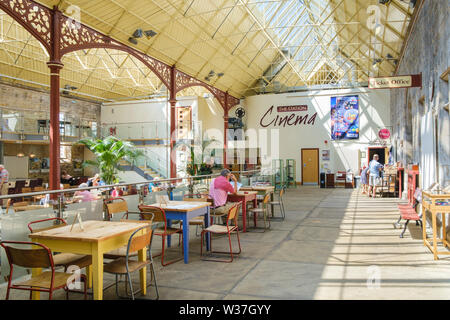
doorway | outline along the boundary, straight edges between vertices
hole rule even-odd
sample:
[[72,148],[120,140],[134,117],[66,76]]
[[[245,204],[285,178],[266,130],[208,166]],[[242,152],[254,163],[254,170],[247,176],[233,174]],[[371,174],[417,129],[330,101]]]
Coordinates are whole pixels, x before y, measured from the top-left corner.
[[302,185],[319,185],[319,149],[315,148],[316,149],[301,149],[302,176]]
[[383,165],[384,165],[388,163],[389,155],[389,148],[381,147],[369,147],[368,150],[368,165],[372,159],[373,161],[373,156],[376,154],[378,154],[379,158],[379,163]]

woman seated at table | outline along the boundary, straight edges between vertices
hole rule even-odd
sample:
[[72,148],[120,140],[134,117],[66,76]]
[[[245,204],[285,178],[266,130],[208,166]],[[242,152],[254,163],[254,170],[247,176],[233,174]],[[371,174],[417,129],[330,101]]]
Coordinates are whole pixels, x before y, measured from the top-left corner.
[[[88,190],[85,190],[81,191],[76,191],[74,194],[73,198],[73,202],[87,202],[98,199],[98,197],[96,196]],[[83,183],[79,185],[79,188],[87,188],[89,184]]]
[[72,185],[74,178],[70,175],[69,175],[66,170],[62,171],[61,178],[61,183],[64,184],[68,184]]

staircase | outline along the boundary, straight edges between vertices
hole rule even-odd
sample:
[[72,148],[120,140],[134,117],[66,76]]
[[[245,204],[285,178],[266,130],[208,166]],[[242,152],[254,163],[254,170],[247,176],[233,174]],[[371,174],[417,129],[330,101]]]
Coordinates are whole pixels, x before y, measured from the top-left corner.
[[135,172],[147,180],[152,180],[156,178],[160,178],[163,179],[167,177],[167,166],[164,159],[163,159],[156,153],[150,150],[143,148],[144,156],[140,157],[137,161],[137,165],[133,165],[126,160],[122,160],[118,163],[121,170],[128,171],[133,171]]

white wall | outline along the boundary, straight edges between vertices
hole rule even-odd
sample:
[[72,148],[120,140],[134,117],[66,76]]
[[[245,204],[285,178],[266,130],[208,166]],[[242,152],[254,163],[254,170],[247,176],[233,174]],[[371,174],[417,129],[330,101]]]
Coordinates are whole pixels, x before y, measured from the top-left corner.
[[[325,149],[330,150],[330,161],[327,161],[330,171],[335,172],[339,170],[351,170],[355,173],[358,173],[359,150],[366,152],[370,141],[376,140],[378,128],[390,126],[390,90],[371,90],[364,88],[359,89],[325,90],[300,93],[261,95],[246,97],[244,104],[246,109],[247,129],[279,129],[279,136],[275,142],[279,145],[279,159],[296,159],[297,181],[301,181],[301,148],[319,148],[320,167],[322,173],[324,163],[321,158],[321,151]],[[347,95],[359,95],[360,135],[359,140],[333,142],[331,139],[330,119],[331,97]],[[294,112],[297,116],[309,114],[311,118],[317,111],[317,117],[314,124],[305,124],[289,126],[271,126],[264,128],[260,123],[261,119],[271,106],[275,106],[273,112],[270,116],[265,118],[265,125],[277,116],[289,116],[292,112],[277,112],[277,106],[291,106],[293,105],[308,105],[308,111]],[[271,146],[267,151],[271,155]],[[272,133],[268,132],[269,140]]]
[[101,108],[101,123],[125,123],[140,122],[163,121],[168,121],[168,113],[167,100],[163,99],[156,99],[152,100],[130,101],[103,104]]

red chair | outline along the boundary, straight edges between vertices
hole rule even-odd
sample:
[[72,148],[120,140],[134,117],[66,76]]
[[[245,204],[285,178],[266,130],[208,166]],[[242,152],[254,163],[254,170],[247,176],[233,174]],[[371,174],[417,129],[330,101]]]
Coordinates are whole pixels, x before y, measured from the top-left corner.
[[[66,296],[67,300],[69,290],[67,286],[69,280],[74,274],[62,272],[56,272],[52,253],[50,249],[42,244],[30,242],[1,241],[0,244],[5,250],[10,268],[6,298],[8,301],[11,289],[30,291],[30,300],[33,292],[48,292],[50,301],[53,296],[53,292],[58,289],[64,288],[66,292]],[[26,268],[50,268],[50,271],[46,271],[26,281],[15,284],[12,284],[14,265]],[[80,275],[80,280],[84,281],[84,297],[87,298],[87,283],[85,275]],[[16,248],[9,245],[25,245],[39,247],[41,248],[33,249],[28,248],[24,249]]]
[[[92,264],[92,255],[85,255],[69,253],[57,253],[59,254],[54,254],[53,259],[55,267],[64,267],[64,272],[72,265],[76,265],[81,269],[88,266]],[[32,234],[33,233],[43,231],[63,226],[67,224],[65,220],[61,218],[49,218],[47,219],[33,221],[28,224],[28,228]],[[43,223],[50,221],[58,222],[61,224],[53,224],[52,226],[38,229],[33,229],[32,225]]]
[[407,228],[409,221],[415,221],[416,225],[420,225],[423,229],[421,218],[421,217],[416,211],[416,207],[420,204],[421,200],[421,189],[417,188],[414,194],[414,204],[398,204],[398,208],[400,212],[400,216],[398,220],[394,225],[395,230],[399,225],[400,227],[400,222],[402,219],[407,221],[405,222],[404,228],[401,234],[400,233],[400,238],[403,238]]
[[[208,259],[202,259],[208,261],[213,261],[231,263],[233,260],[233,254],[238,255],[241,253],[241,248],[239,235],[238,230],[237,218],[238,214],[239,207],[241,203],[239,203],[228,210],[227,222],[226,226],[222,225],[213,225],[203,230],[201,234],[201,250],[200,254],[203,255],[203,243],[204,235],[208,232],[212,234],[227,234],[229,243],[230,250],[229,252],[215,251],[212,250],[212,235],[210,241],[210,245],[211,253],[217,253],[230,254],[230,260]],[[236,232],[238,242],[239,246],[239,252],[232,252],[231,235],[232,232]],[[230,226],[230,222],[234,222],[234,224]]]
[[161,262],[162,266],[166,266],[174,263],[179,261],[183,259],[183,255],[181,258],[165,263],[164,261],[165,251],[165,241],[166,237],[171,235],[178,234],[179,238],[179,246],[182,241],[182,235],[183,231],[182,227],[176,228],[167,226],[167,222],[166,215],[164,210],[158,207],[149,206],[145,205],[139,205],[138,207],[141,213],[141,220],[150,220],[151,216],[149,213],[153,214],[153,222],[159,223],[163,223],[164,227],[159,227],[154,230],[154,235],[162,236],[162,252],[159,254],[152,257],[156,257],[161,256]]

